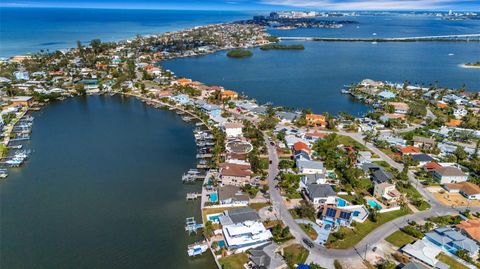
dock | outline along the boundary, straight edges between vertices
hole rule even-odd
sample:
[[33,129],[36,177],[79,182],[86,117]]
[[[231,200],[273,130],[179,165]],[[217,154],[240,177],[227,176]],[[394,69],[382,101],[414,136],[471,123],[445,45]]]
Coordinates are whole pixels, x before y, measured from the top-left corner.
[[203,195],[200,193],[187,193],[186,198],[187,201],[191,200],[195,200]]
[[186,217],[185,232],[186,230],[189,234],[193,233],[197,233],[197,230],[202,228],[205,226],[202,224],[197,224],[194,218],[195,217],[188,217],[187,219]]

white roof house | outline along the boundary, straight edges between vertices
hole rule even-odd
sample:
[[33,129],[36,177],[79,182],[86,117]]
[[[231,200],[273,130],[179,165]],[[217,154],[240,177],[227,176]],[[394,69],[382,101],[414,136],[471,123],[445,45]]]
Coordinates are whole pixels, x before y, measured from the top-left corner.
[[243,124],[238,122],[227,122],[223,124],[225,131],[227,137],[241,137],[243,134],[242,130],[243,126]]
[[257,221],[245,221],[245,222],[236,224],[228,225],[224,226],[222,229],[225,241],[229,249],[233,250],[236,252],[243,252],[249,249],[253,248],[267,244],[272,236],[271,232],[265,228],[265,227],[261,222]]
[[406,245],[402,249],[402,251],[417,260],[422,262],[427,265],[436,268],[449,268],[449,266],[440,262],[436,257],[443,251],[432,243],[425,239],[421,240],[417,240],[415,243]]

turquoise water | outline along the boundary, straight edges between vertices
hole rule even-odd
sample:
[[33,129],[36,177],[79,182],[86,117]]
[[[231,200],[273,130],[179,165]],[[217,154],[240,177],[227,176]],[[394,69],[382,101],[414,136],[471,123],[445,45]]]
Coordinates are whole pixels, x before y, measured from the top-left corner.
[[372,207],[373,208],[377,208],[375,209],[381,210],[382,208],[382,206],[381,205],[376,202],[378,201],[373,200],[369,199],[371,200],[367,200],[368,205]]
[[343,207],[349,204],[348,203],[348,202],[341,198],[336,198],[336,205],[339,207]]
[[34,151],[26,165],[19,169],[12,169],[8,178],[0,183],[0,223],[1,249],[0,268],[206,268],[216,268],[210,252],[191,260],[186,254],[187,246],[202,238],[188,235],[184,230],[185,218],[194,216],[198,222],[201,218],[199,202],[185,202],[186,193],[200,191],[201,185],[183,185],[180,176],[195,164],[195,145],[192,130],[194,126],[184,123],[179,116],[172,112],[153,109],[132,98],[122,98],[118,96],[90,96],[69,99],[51,104],[35,115],[32,137],[29,145]]
[[218,201],[217,194],[218,193],[210,193],[210,202],[214,202],[213,203]]

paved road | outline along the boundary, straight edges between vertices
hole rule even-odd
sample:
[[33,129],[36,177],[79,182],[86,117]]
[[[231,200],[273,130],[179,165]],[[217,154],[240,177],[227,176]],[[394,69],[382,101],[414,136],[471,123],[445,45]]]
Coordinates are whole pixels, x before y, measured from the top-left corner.
[[[370,251],[376,243],[400,228],[408,224],[409,221],[420,221],[426,218],[435,216],[457,214],[466,207],[451,208],[443,205],[436,201],[431,193],[422,188],[417,188],[424,198],[430,202],[432,209],[401,217],[380,226],[361,240],[355,247],[347,249],[328,249],[321,245],[316,245],[310,251],[309,262],[314,262],[326,268],[333,268],[333,261],[336,259],[347,259],[364,257],[366,251]],[[297,240],[301,244],[308,249],[308,246],[301,240],[308,237],[291,216],[283,202],[281,195],[277,187],[277,182],[275,178],[278,174],[278,156],[274,146],[270,145],[268,137],[265,135],[266,144],[270,161],[268,179],[271,198],[273,206],[279,214],[279,218],[289,227],[292,234]],[[399,170],[403,170],[403,165],[396,162],[370,143],[365,143],[361,134],[355,133],[338,132],[343,135],[346,135],[367,146],[368,148],[393,167]],[[409,180],[414,184],[418,184],[413,174],[409,172]],[[474,211],[480,211],[480,207],[469,207]]]

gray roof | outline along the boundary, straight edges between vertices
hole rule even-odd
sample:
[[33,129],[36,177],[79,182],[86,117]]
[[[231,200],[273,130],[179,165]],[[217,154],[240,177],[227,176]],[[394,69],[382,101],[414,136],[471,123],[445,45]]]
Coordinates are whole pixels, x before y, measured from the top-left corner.
[[242,223],[246,221],[255,221],[260,220],[260,218],[257,212],[253,209],[247,207],[245,208],[241,208],[225,211],[225,215],[227,216],[231,219],[233,223]]
[[291,121],[295,120],[298,115],[297,113],[290,112],[286,112],[280,111],[275,113],[280,119],[284,120]]
[[411,155],[412,160],[422,162],[427,162],[434,161],[434,159],[430,156],[426,154],[422,153],[418,154],[415,154]]
[[330,185],[326,184],[312,184],[307,186],[308,191],[309,195],[312,199],[315,198],[320,198],[325,197],[336,196],[336,193]]
[[322,179],[325,178],[325,174],[320,174],[316,173],[318,174],[308,174],[303,176],[305,180],[304,181],[305,185],[315,184],[316,183],[318,179]]
[[256,268],[275,269],[286,265],[281,255],[274,252],[278,248],[278,244],[272,242],[272,243],[249,250],[250,254],[250,259],[256,266]]
[[297,167],[301,169],[303,168],[310,169],[319,169],[319,170],[323,169],[323,163],[321,162],[314,161],[302,159],[300,158],[301,159],[297,159]]
[[394,177],[389,173],[382,169],[378,169],[373,172],[372,175],[373,180],[377,183],[382,183],[387,182]]
[[444,227],[446,228],[440,228],[436,229],[431,232],[427,233],[426,236],[430,241],[434,241],[443,245],[453,245],[458,248],[463,249],[471,253],[478,253],[479,247],[476,242],[469,238],[465,236],[461,233],[452,228]]
[[377,170],[382,169],[382,167],[374,163],[364,163],[360,165],[360,168],[365,172],[370,172],[372,170]]
[[218,192],[219,200],[222,201],[230,199],[232,199],[232,201],[249,201],[249,197],[244,193],[243,193],[239,187],[230,185],[226,185],[224,186],[219,188]]
[[267,110],[267,108],[263,106],[259,106],[259,107],[254,108],[250,111],[257,114],[265,114]]

